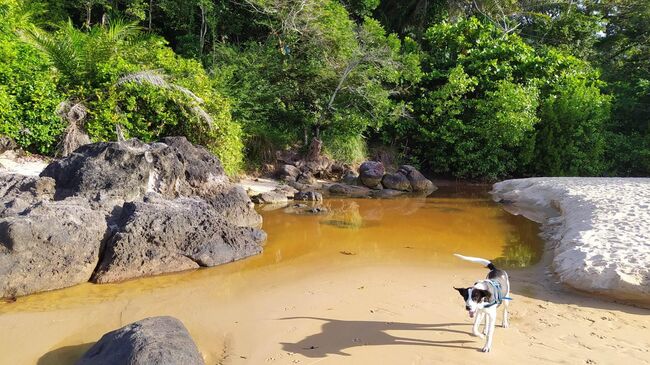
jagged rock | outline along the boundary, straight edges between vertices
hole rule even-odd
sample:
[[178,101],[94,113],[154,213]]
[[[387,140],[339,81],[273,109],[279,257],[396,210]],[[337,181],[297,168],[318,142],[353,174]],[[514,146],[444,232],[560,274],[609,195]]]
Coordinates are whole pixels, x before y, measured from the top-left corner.
[[299,201],[322,201],[323,199],[322,194],[318,192],[310,191],[302,191],[294,195],[294,200]]
[[301,171],[296,167],[292,165],[286,164],[282,164],[278,169],[278,173],[277,173],[280,179],[290,181],[295,181],[297,178],[301,173]]
[[350,197],[359,198],[366,197],[370,196],[370,189],[366,187],[342,184],[335,184],[330,186],[329,190],[330,194],[335,195],[340,195]]
[[177,271],[200,266],[213,266],[259,253],[265,237],[263,231],[251,227],[260,225],[261,221],[243,187],[231,183],[225,174],[219,160],[204,149],[192,145],[183,138],[166,138],[163,143],[145,144],[136,140],[108,143],[98,143],[80,147],[70,157],[51,163],[38,179],[0,173],[0,296],[9,297],[69,286],[89,280],[94,273],[97,282],[111,282],[147,275]]
[[70,198],[63,201],[50,202],[46,201],[30,207],[20,215],[15,215],[0,219],[0,297],[8,297],[24,295],[37,292],[67,287],[88,281],[99,260],[100,247],[108,231],[104,212],[91,210],[83,199]]
[[205,266],[214,266],[257,254],[262,251],[261,244],[266,238],[265,233],[258,229],[246,227],[238,227],[228,223],[219,212],[207,203],[194,198],[180,198],[173,200],[167,200],[150,193],[143,201],[125,203],[118,223],[121,228],[107,242],[103,257],[93,278],[94,282],[103,283],[120,281],[138,277],[185,270]]
[[202,147],[193,145],[183,137],[168,137],[157,143],[146,144],[135,139],[122,142],[105,142],[86,145],[79,148],[67,158],[56,161],[46,167],[41,176],[52,177],[56,182],[56,198],[61,199],[70,196],[83,196],[96,201],[116,196],[128,201],[138,200],[148,192],[158,193],[167,198],[174,198],[180,196],[198,196],[204,198],[234,224],[245,226],[255,226],[261,224],[261,218],[254,210],[246,193],[243,188],[230,182],[218,158]]
[[431,181],[427,179],[416,169],[412,166],[408,165],[403,165],[399,167],[398,171],[405,175],[408,179],[414,192],[432,192],[438,189]]
[[90,348],[76,364],[81,365],[110,365],[121,364],[138,365],[161,364],[204,365],[204,361],[188,331],[178,319],[166,316],[143,319],[103,335],[101,339]]
[[286,204],[288,201],[287,193],[281,190],[275,189],[276,190],[261,193],[250,198],[255,204]]
[[385,172],[384,166],[381,162],[373,161],[364,161],[359,168],[359,179],[364,186],[371,188],[373,188],[380,184]]
[[404,191],[411,191],[412,187],[410,182],[406,175],[401,171],[396,172],[398,173],[388,173],[383,176],[382,180],[382,184],[385,188],[390,189]]

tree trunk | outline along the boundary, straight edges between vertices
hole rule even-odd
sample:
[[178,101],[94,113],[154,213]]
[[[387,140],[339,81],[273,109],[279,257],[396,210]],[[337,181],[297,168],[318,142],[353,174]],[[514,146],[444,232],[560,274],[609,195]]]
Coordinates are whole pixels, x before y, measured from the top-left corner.
[[91,2],[87,2],[85,5],[86,9],[86,20],[85,24],[87,28],[90,28],[91,22],[91,18],[92,4]]
[[203,53],[203,49],[205,41],[205,37],[207,32],[207,26],[205,16],[205,8],[202,4],[201,6],[200,4],[201,16],[200,38],[199,52],[202,57]]
[[153,4],[153,0],[150,0],[149,3],[149,13],[148,26],[148,30],[151,31],[152,27],[152,14]]
[[315,137],[316,138],[313,138],[308,150],[307,154],[305,158],[306,161],[316,161],[320,158],[321,154],[322,146],[322,142],[319,138]]

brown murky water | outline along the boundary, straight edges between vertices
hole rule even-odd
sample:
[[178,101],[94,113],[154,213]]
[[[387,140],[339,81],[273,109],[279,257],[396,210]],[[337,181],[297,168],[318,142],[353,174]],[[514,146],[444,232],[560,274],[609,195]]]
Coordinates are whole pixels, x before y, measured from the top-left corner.
[[[429,197],[414,197],[385,200],[363,199],[327,199],[322,205],[328,212],[321,214],[297,214],[294,209],[260,210],[269,239],[262,255],[219,267],[104,285],[83,284],[70,288],[18,298],[15,303],[0,303],[0,359],[2,363],[20,364],[27,363],[51,364],[73,360],[103,333],[145,316],[168,314],[181,318],[194,335],[199,347],[218,340],[218,325],[207,325],[213,316],[218,317],[220,307],[236,304],[237,297],[246,293],[263,292],[265,288],[281,286],[284,282],[333,270],[342,270],[371,265],[423,265],[452,266],[458,264],[452,253],[460,253],[493,259],[504,267],[521,267],[533,264],[540,259],[542,245],[539,238],[537,225],[523,218],[510,215],[488,199],[487,187],[450,186],[442,188]],[[208,359],[219,354],[207,354]]]

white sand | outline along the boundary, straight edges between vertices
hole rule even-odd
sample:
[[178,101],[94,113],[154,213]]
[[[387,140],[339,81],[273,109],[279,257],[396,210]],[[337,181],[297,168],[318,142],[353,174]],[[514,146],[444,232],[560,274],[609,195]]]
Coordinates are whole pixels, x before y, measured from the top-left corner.
[[19,156],[13,151],[6,151],[0,155],[0,172],[5,172],[28,176],[38,176],[43,169],[50,163],[41,157],[33,156]]
[[650,178],[530,178],[503,181],[494,185],[492,193],[495,201],[504,201],[506,208],[516,214],[521,214],[542,224],[544,236],[554,253],[553,267],[561,282],[580,290],[607,295],[614,298],[634,301],[645,305],[650,304]]

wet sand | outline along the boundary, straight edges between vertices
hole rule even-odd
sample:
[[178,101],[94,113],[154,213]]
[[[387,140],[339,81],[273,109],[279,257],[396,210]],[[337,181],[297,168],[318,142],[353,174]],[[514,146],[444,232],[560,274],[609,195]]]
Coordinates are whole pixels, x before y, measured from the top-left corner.
[[455,252],[491,258],[502,257],[496,261],[515,266],[538,255],[527,244],[535,240],[537,225],[507,214],[483,197],[396,200],[386,205],[374,200],[334,202],[330,207],[330,214],[322,217],[294,216],[281,211],[265,212],[265,223],[270,239],[263,255],[220,267],[107,285],[86,284],[67,289],[20,298],[14,303],[0,304],[0,364],[59,364],[72,363],[104,333],[146,316],[173,315],[186,324],[208,364],[465,364],[479,361],[506,364],[527,363],[608,364],[629,362],[648,363],[650,358],[650,311],[577,294],[553,284],[554,278],[544,272],[548,259],[526,269],[509,269],[512,282],[511,328],[497,328],[492,353],[479,353],[484,341],[470,335],[471,323],[453,286],[467,286],[486,275],[486,270],[470,263],[456,261],[449,253]]

